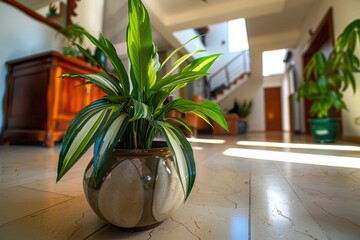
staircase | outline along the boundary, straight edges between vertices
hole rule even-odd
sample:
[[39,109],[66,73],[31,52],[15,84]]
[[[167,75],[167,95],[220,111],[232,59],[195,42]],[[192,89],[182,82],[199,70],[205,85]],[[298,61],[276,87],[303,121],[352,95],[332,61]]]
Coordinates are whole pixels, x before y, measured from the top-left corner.
[[225,98],[227,95],[237,89],[244,81],[249,76],[250,72],[250,68],[249,49],[241,52],[237,55],[223,67],[213,74],[208,78],[208,83],[210,87],[211,98],[215,101],[218,102]]

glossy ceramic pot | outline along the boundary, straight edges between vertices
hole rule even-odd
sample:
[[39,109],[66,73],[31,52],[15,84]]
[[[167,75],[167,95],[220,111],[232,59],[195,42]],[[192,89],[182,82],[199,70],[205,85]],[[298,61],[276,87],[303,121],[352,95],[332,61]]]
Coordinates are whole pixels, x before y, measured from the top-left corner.
[[170,217],[184,201],[184,195],[179,177],[176,170],[173,157],[167,147],[156,147],[158,148],[139,150],[117,149],[113,151],[105,167],[99,184],[95,187],[93,176],[93,165],[91,160],[85,171],[83,184],[86,197],[91,207],[99,217],[116,226],[132,231],[139,231],[154,228],[166,219]]
[[322,118],[320,119],[311,119],[310,122],[311,130],[313,135],[316,142],[323,143],[330,143],[335,142],[337,138],[338,128],[338,119],[336,118]]

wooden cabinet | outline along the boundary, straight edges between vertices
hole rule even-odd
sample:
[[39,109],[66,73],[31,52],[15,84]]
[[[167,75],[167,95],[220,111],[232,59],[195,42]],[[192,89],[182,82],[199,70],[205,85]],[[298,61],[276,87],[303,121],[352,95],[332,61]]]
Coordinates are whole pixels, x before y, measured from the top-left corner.
[[89,65],[82,60],[71,57],[65,56],[57,52],[51,51],[7,62],[8,71],[7,82],[7,89],[4,104],[4,128],[2,133],[2,137],[5,142],[9,142],[14,138],[26,138],[35,139],[41,141],[45,146],[52,147],[55,141],[61,140],[64,135],[66,130],[74,116],[84,107],[93,101],[101,97],[105,94],[93,84],[82,85],[85,81],[81,79],[65,78],[58,78],[61,74],[70,72],[74,73],[85,74],[100,72],[100,69]]

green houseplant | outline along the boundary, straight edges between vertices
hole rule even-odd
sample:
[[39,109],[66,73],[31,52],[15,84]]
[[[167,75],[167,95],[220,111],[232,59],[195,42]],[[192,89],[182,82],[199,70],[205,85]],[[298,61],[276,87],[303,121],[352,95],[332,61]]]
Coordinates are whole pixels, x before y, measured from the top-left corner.
[[77,24],[72,24],[64,27],[59,30],[59,34],[60,33],[68,40],[68,44],[67,45],[63,47],[63,54],[67,56],[80,57],[81,55],[80,51],[76,48],[75,43],[82,45],[84,41],[84,36],[81,31],[82,31],[86,30],[81,26]]
[[[104,66],[90,55],[82,46],[76,44],[79,50],[86,56],[96,62],[104,72],[97,74],[82,75],[71,73],[62,76],[85,79],[89,83],[95,84],[108,95],[90,104],[77,114],[71,123],[65,135],[59,156],[57,182],[73,166],[94,143],[93,158],[84,175],[84,189],[89,203],[98,216],[120,227],[137,230],[152,227],[160,223],[177,207],[179,200],[177,196],[183,201],[188,197],[195,180],[196,171],[192,148],[182,131],[168,119],[167,114],[174,110],[184,113],[193,112],[210,124],[210,118],[227,130],[227,123],[218,105],[211,101],[195,102],[178,97],[167,104],[165,99],[176,90],[206,75],[208,70],[219,54],[207,56],[196,59],[175,73],[176,69],[198,51],[184,55],[175,62],[168,73],[160,77],[159,72],[165,65],[184,45],[175,50],[163,63],[159,63],[157,50],[153,43],[149,14],[140,0],[128,0],[129,21],[127,35],[127,50],[131,66],[128,74],[119,58],[114,47],[108,39],[101,34],[99,40],[80,28],[75,31],[84,35],[97,47],[103,51],[113,66],[116,74],[109,73]],[[164,138],[168,149],[153,150],[154,139],[160,134]],[[154,166],[139,155],[149,158],[150,153],[155,152],[161,154],[150,161],[158,163]],[[129,166],[124,170],[115,170],[120,174],[108,174],[108,170],[120,165]],[[171,118],[191,132],[189,125],[181,119]],[[110,207],[112,202],[120,202],[121,207]],[[181,194],[173,187],[180,186]],[[145,210],[144,206],[150,204],[150,210]],[[152,172],[160,172],[161,176],[152,174]],[[134,198],[138,195],[146,200]],[[110,193],[104,197],[100,196],[104,193]],[[136,155],[135,159],[130,159],[132,155]],[[122,216],[115,216],[119,211]],[[160,192],[158,197],[154,192]],[[168,158],[172,153],[172,159]],[[116,193],[117,189],[122,193]]]
[[299,87],[297,96],[298,100],[303,97],[313,101],[309,113],[317,118],[310,120],[311,128],[317,142],[334,142],[336,138],[338,126],[338,119],[328,118],[329,112],[332,108],[338,110],[348,110],[346,104],[343,99],[343,92],[351,88],[355,94],[356,88],[356,81],[353,73],[360,72],[360,61],[356,54],[357,38],[360,42],[360,19],[356,19],[347,26],[339,36],[335,43],[332,51],[328,57],[324,55],[321,51],[316,52],[309,61],[304,70],[305,82]]
[[247,120],[246,118],[250,115],[252,107],[252,101],[250,100],[246,100],[240,101],[234,100],[234,107],[227,113],[233,113],[237,114],[239,118],[238,125],[238,133],[241,134],[245,134],[247,129]]

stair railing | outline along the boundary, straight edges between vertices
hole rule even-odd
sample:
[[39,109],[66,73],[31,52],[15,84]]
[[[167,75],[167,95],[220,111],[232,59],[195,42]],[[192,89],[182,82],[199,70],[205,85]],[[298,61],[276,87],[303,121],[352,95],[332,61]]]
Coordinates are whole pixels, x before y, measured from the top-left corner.
[[208,78],[208,82],[210,86],[210,90],[212,91],[216,89],[223,88],[225,88],[243,74],[246,73],[250,72],[250,69],[249,50],[246,50],[241,52],[220,69],[214,73],[209,77]]

